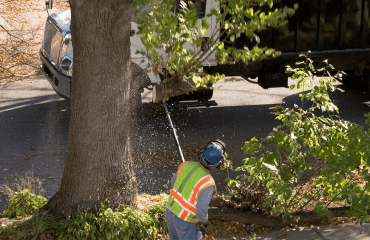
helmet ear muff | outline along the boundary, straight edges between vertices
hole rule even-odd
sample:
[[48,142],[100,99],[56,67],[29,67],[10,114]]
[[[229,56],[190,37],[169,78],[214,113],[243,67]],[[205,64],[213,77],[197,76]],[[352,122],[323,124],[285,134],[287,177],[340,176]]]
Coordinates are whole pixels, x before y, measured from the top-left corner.
[[218,164],[214,165],[214,168],[218,168],[224,163],[225,159],[223,156],[222,158]]

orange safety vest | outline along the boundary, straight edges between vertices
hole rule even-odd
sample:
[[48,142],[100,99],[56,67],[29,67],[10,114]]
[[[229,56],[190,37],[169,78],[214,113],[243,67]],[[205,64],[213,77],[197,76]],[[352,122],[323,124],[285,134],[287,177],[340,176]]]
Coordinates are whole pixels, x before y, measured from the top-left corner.
[[196,208],[199,195],[201,191],[208,187],[212,186],[216,187],[215,182],[213,178],[206,169],[197,162],[184,162],[179,166],[176,177],[176,180],[170,194],[167,207],[176,215],[181,219],[188,222],[199,222],[196,218]]

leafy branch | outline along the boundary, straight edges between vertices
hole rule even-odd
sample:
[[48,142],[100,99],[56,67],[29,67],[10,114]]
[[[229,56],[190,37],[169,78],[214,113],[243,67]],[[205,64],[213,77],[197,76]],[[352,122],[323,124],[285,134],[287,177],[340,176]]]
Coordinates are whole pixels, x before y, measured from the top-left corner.
[[[230,1],[218,0],[219,5],[205,14],[204,18],[199,19],[193,1],[180,1],[180,6],[177,14],[173,14],[173,0],[164,0],[144,11],[137,20],[139,24],[139,30],[138,34],[142,35],[141,39],[145,47],[141,52],[148,57],[149,61],[153,63],[157,72],[162,76],[162,82],[172,84],[176,82],[181,82],[185,79],[191,78],[194,83],[195,87],[206,86],[210,83],[214,83],[224,77],[219,74],[209,74],[204,71],[203,67],[211,57],[219,64],[233,64],[240,61],[246,63],[261,60],[266,57],[279,55],[272,49],[258,47],[259,37],[254,33],[270,27],[277,27],[285,24],[288,16],[294,14],[294,10],[290,8],[276,9],[268,13],[253,10],[254,6],[262,6],[266,4],[272,9],[274,1],[248,0],[249,1],[236,0]],[[237,49],[232,46],[227,46],[227,42],[232,43],[243,34],[256,39],[258,44],[252,48]],[[212,18],[212,22],[207,21]]]
[[[325,60],[323,68],[315,69],[313,62],[306,54],[302,54],[304,61],[296,63],[297,67],[286,66],[287,71],[296,82],[290,86],[290,89],[296,88],[303,91],[309,87],[310,90],[298,94],[302,102],[311,103],[308,108],[303,103],[300,108],[295,104],[293,108],[285,108],[280,105],[271,108],[272,112],[282,124],[274,128],[272,133],[259,140],[253,138],[245,143],[242,149],[248,157],[242,161],[242,165],[234,170],[245,172],[246,180],[268,188],[267,202],[270,214],[283,216],[285,218],[293,217],[297,211],[312,210],[319,215],[332,216],[329,207],[332,203],[349,205],[350,209],[347,214],[361,222],[368,221],[367,207],[370,203],[369,169],[370,159],[369,152],[370,132],[355,124],[338,118],[334,113],[339,113],[337,106],[331,101],[328,92],[337,90],[335,83],[345,73],[339,72],[333,73],[334,67]],[[313,176],[303,184],[297,182],[301,181],[303,172],[312,172],[312,166],[319,165],[320,172],[319,176]],[[234,189],[241,185],[239,180],[228,180],[229,188]],[[366,123],[370,124],[370,113],[365,115],[367,119]],[[362,184],[354,180],[353,176],[361,180]],[[314,76],[320,74],[324,77],[318,78]],[[322,114],[317,114],[316,110],[320,110]],[[310,205],[311,209],[306,208]]]

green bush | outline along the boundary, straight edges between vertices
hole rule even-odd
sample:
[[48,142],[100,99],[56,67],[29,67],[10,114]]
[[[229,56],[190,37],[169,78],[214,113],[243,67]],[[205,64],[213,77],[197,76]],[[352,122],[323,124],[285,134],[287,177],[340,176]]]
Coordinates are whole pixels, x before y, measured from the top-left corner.
[[[324,215],[331,219],[333,215],[329,207],[339,205],[350,206],[350,210],[346,212],[347,216],[355,218],[362,223],[369,220],[367,210],[370,203],[370,186],[369,182],[370,160],[370,130],[365,131],[363,127],[337,117],[338,108],[330,99],[328,91],[336,91],[335,81],[340,80],[343,72],[332,75],[333,67],[326,60],[323,68],[315,69],[313,62],[307,55],[302,55],[306,60],[295,64],[302,66],[294,68],[287,66],[287,72],[292,74],[292,78],[297,83],[290,85],[291,89],[296,88],[303,91],[298,94],[302,102],[301,107],[295,104],[293,108],[285,108],[281,105],[271,108],[272,112],[282,124],[274,128],[272,133],[264,138],[259,139],[253,138],[245,143],[242,149],[244,154],[248,156],[236,170],[244,173],[236,179],[228,179],[228,185],[235,196],[240,192],[239,187],[245,182],[261,186],[267,190],[267,201],[269,213],[273,215],[281,215],[286,218],[295,217],[295,213],[302,211],[313,211],[319,215]],[[314,173],[311,179],[302,181],[302,175],[305,171]],[[370,124],[370,114],[366,114],[366,123]],[[320,74],[324,77],[314,78],[316,73]],[[304,91],[309,86],[311,91]],[[362,178],[362,182],[355,181]]]
[[[117,239],[160,239],[161,234],[167,233],[167,227],[164,215],[166,207],[166,198],[161,200],[155,204],[150,206],[145,210],[141,211],[129,207],[112,209],[108,207],[108,203],[101,203],[99,212],[79,213],[73,218],[58,222],[54,221],[50,215],[42,216],[38,214],[38,209],[48,201],[41,196],[32,193],[30,189],[25,189],[18,192],[14,192],[13,197],[9,198],[11,203],[4,213],[9,217],[22,216],[29,214],[34,214],[31,218],[25,221],[21,224],[36,230],[35,234],[32,239],[36,239],[41,234],[47,230],[52,228],[56,230],[55,236],[61,239]],[[25,239],[29,234],[23,231],[19,232],[10,228],[1,228],[1,230],[11,235],[17,236]]]
[[167,231],[167,225],[165,219],[165,214],[167,202],[167,200],[163,200],[149,207],[146,211],[146,213],[152,217],[155,226],[160,232]]
[[4,210],[4,215],[9,218],[27,215],[35,213],[38,209],[47,203],[47,199],[32,192],[32,190],[28,188],[22,190],[15,193],[9,200],[10,204],[6,210]]
[[72,219],[67,220],[61,224],[57,230],[56,235],[61,239],[108,239],[158,239],[158,233],[166,231],[164,217],[165,204],[164,202],[160,202],[151,207],[147,210],[143,212],[129,208],[130,207],[112,209],[108,208],[108,204],[104,203],[101,204],[99,212],[79,213]]

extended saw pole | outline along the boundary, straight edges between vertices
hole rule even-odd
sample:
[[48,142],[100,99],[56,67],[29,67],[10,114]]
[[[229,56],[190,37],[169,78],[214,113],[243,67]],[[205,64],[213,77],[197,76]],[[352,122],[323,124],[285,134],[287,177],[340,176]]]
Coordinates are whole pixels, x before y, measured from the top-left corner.
[[176,131],[176,130],[173,125],[172,122],[169,111],[168,110],[167,105],[165,101],[162,101],[162,104],[165,110],[168,120],[173,131],[173,135],[177,146],[180,158],[183,161],[181,162],[185,162],[184,158],[179,142],[178,137]]

